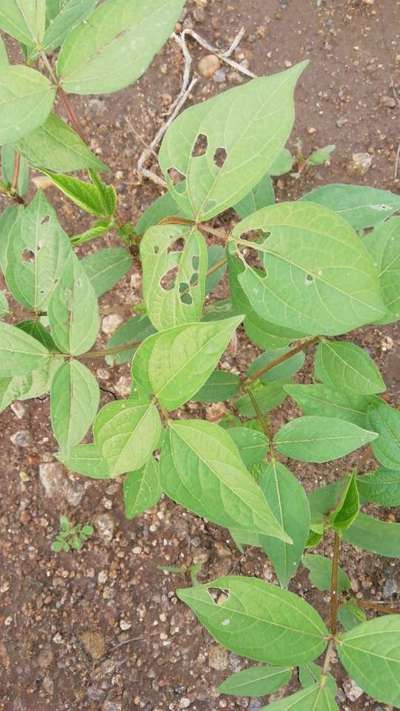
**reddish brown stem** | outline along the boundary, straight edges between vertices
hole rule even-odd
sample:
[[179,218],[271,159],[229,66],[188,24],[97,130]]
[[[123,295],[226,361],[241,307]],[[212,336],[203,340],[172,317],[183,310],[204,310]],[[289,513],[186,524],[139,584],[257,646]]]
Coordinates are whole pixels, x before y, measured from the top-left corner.
[[68,96],[60,86],[58,88],[58,94],[67,114],[69,120],[72,126],[81,138],[82,140],[86,142],[82,127],[72,104],[70,101]]
[[251,383],[258,379],[266,373],[270,371],[279,365],[283,363],[301,351],[306,349],[319,340],[319,337],[314,337],[307,340],[298,343],[294,348],[275,359],[263,367],[258,370],[249,377],[244,381],[244,385]]
[[400,604],[396,606],[392,606],[385,603],[376,602],[372,601],[356,600],[356,604],[360,607],[364,609],[370,609],[379,612],[383,614],[400,614]]

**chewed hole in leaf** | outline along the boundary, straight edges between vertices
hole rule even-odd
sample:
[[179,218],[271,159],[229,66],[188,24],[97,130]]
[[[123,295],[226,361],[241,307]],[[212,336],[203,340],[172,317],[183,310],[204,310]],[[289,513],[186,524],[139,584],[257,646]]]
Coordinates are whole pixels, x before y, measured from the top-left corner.
[[33,263],[35,260],[35,253],[31,250],[26,248],[21,252],[22,261],[29,263]]
[[248,230],[244,232],[240,235],[240,239],[244,241],[254,242],[259,241],[262,234],[260,230],[252,229],[254,230]]
[[313,275],[309,274],[307,274],[305,278],[305,282],[307,286],[313,284],[314,280],[314,279]]
[[50,220],[50,216],[48,215],[46,216],[41,220],[41,224],[43,225],[48,223]]
[[191,294],[187,291],[186,292],[182,294],[180,298],[182,303],[186,305],[190,305],[194,302],[193,301]]
[[191,287],[195,287],[198,286],[199,281],[199,277],[197,272],[193,273],[190,279],[190,285]]
[[153,250],[154,254],[158,254],[160,250],[160,247],[158,245],[154,245]]
[[192,265],[194,270],[196,271],[199,269],[200,261],[199,256],[196,256],[196,255],[192,257]]
[[218,168],[222,168],[227,158],[228,157],[227,152],[224,147],[219,147],[215,152],[213,160],[214,159],[215,164]]
[[179,286],[180,298],[181,302],[186,305],[190,305],[194,302],[190,293],[190,287],[188,283],[186,282],[181,282]]
[[178,268],[175,266],[165,273],[160,280],[160,287],[166,291],[171,291],[175,286],[178,272]]
[[183,181],[184,181],[185,177],[181,172],[176,169],[172,167],[168,169],[168,175],[171,181],[174,186],[177,185]]
[[185,239],[181,237],[174,240],[174,242],[169,245],[168,249],[168,253],[180,251],[182,251],[184,247],[185,243]]
[[230,592],[227,589],[208,588],[209,595],[213,602],[219,606],[221,606],[228,601],[230,596]]
[[208,147],[208,141],[207,136],[203,134],[199,134],[193,147],[192,152],[192,157],[200,157],[206,154]]

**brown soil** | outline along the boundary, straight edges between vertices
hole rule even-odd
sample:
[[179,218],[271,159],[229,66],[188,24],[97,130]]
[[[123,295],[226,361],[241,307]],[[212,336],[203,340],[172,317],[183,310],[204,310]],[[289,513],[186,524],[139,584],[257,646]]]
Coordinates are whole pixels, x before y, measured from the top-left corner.
[[[187,567],[202,562],[202,580],[233,572],[275,579],[267,559],[252,549],[240,556],[226,531],[210,526],[164,499],[156,509],[129,523],[123,517],[119,484],[83,481],[65,472],[55,497],[48,496],[39,476],[39,465],[52,461],[56,446],[48,426],[49,404],[46,398],[2,414],[0,537],[1,580],[0,585],[0,708],[6,711],[123,711],[176,711],[187,708],[199,711],[246,709],[254,711],[263,705],[259,700],[236,699],[218,695],[217,686],[230,672],[242,668],[246,662],[216,646],[185,606],[178,602],[174,590],[190,583],[189,575],[164,572],[160,567],[171,565]],[[397,147],[400,141],[398,88],[400,92],[400,2],[396,0],[322,0],[318,7],[317,0],[189,0],[184,23],[225,48],[243,24],[247,33],[235,55],[239,61],[246,59],[254,73],[271,73],[307,57],[312,61],[297,90],[297,121],[290,143],[292,148],[300,138],[306,155],[313,147],[336,143],[331,166],[305,172],[300,180],[285,178],[279,180],[278,199],[290,199],[325,182],[358,182],[399,191],[399,182],[393,179]],[[91,97],[74,101],[93,144],[118,177],[120,201],[125,218],[135,219],[158,193],[153,184],[139,180],[135,168],[144,141],[148,144],[163,119],[163,113],[179,90],[182,66],[179,48],[171,41],[140,83],[113,97]],[[356,591],[368,598],[396,600],[396,585],[400,587],[400,568],[394,561],[364,554],[346,545],[344,561]],[[400,394],[400,352],[398,327],[364,330],[357,338],[379,359],[393,402],[397,402]],[[96,532],[79,553],[53,555],[50,548],[62,513],[77,522],[95,522]],[[126,318],[138,297],[138,278],[127,278],[102,303],[103,314],[118,313]],[[337,465],[294,467],[308,489],[336,477],[357,461],[356,455]],[[238,83],[241,77],[227,68],[221,82],[201,80],[194,91],[194,102]],[[103,362],[93,364],[106,389],[122,393],[128,374],[127,367],[112,372]],[[340,709],[381,708],[364,695],[353,701],[338,664]],[[304,570],[290,586],[316,605],[325,616],[328,600],[312,589]],[[82,231],[87,223],[66,201],[56,198],[66,230]],[[352,152],[368,152],[373,156],[372,166],[364,177],[349,176],[348,167]],[[14,445],[10,438],[19,431],[26,431],[28,447]],[[242,345],[235,362],[248,362],[250,351]],[[195,46],[191,48],[196,61],[207,53]]]

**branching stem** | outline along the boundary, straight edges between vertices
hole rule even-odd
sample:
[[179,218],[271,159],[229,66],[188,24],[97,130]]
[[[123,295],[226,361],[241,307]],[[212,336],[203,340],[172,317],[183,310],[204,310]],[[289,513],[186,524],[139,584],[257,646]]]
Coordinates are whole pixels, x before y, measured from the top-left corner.
[[258,370],[250,376],[244,381],[244,385],[249,384],[255,381],[261,377],[265,374],[303,350],[307,349],[313,344],[319,340],[319,336],[298,342],[293,348],[267,364]]

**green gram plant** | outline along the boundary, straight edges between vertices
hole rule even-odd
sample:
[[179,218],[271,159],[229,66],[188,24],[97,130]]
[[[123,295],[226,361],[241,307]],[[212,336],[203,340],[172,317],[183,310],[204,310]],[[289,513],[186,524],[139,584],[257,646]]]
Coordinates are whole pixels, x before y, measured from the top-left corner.
[[[239,547],[256,546],[263,550],[275,569],[277,585],[252,577],[228,576],[176,592],[216,640],[234,652],[260,663],[223,682],[221,693],[263,697],[287,684],[297,668],[299,690],[267,706],[271,709],[337,710],[332,666],[337,657],[356,684],[378,701],[400,707],[400,614],[376,601],[357,599],[341,563],[343,542],[392,559],[400,555],[400,524],[363,513],[364,503],[392,507],[400,505],[400,412],[384,400],[385,382],[368,352],[352,341],[356,329],[373,323],[379,328],[400,318],[400,197],[384,190],[340,184],[318,188],[294,202],[275,203],[272,177],[291,169],[292,161],[285,148],[294,120],[293,88],[306,66],[305,62],[280,73],[255,79],[184,111],[167,129],[159,154],[159,165],[169,189],[146,210],[135,225],[120,221],[116,189],[109,185],[109,170],[86,145],[69,94],[111,94],[138,79],[173,29],[183,7],[184,0],[68,0],[3,0],[0,9],[0,27],[21,44],[26,65],[11,65],[3,44],[0,53],[0,136],[4,198],[10,202],[0,221],[0,262],[7,289],[26,317],[9,319],[7,293],[1,294],[0,349],[0,409],[14,401],[50,394],[51,422],[60,460],[69,470],[92,479],[121,480],[127,518],[134,518],[165,495],[200,516],[227,529]],[[99,331],[99,299],[133,268],[133,255],[142,267],[143,301],[100,351],[95,346]],[[26,198],[31,168],[46,175],[48,180],[94,221],[86,232],[66,235],[43,191]],[[369,444],[361,472],[342,463],[342,478],[307,493],[289,466],[291,461],[321,464],[337,460]],[[132,393],[126,398],[100,406],[100,388],[89,366],[103,359],[116,366],[132,362]],[[316,587],[329,593],[329,619],[324,620],[308,602],[287,589],[302,564]],[[256,346],[260,353],[240,374],[224,354],[236,333]],[[203,404],[224,402],[230,412],[218,423],[189,416],[188,401]],[[82,254],[79,246],[112,232],[121,244]],[[303,413],[282,425],[273,412],[289,397]],[[222,302],[212,295],[226,272],[230,293]],[[320,543],[333,544],[332,558],[314,552]],[[53,110],[56,96],[68,115],[68,124]],[[307,351],[314,364],[293,383],[294,375],[303,369]]]
[[66,515],[61,515],[59,522],[59,531],[54,540],[51,547],[53,552],[69,552],[72,550],[81,550],[84,543],[87,540],[94,534],[94,527],[89,522],[83,525],[79,524],[73,524]]

